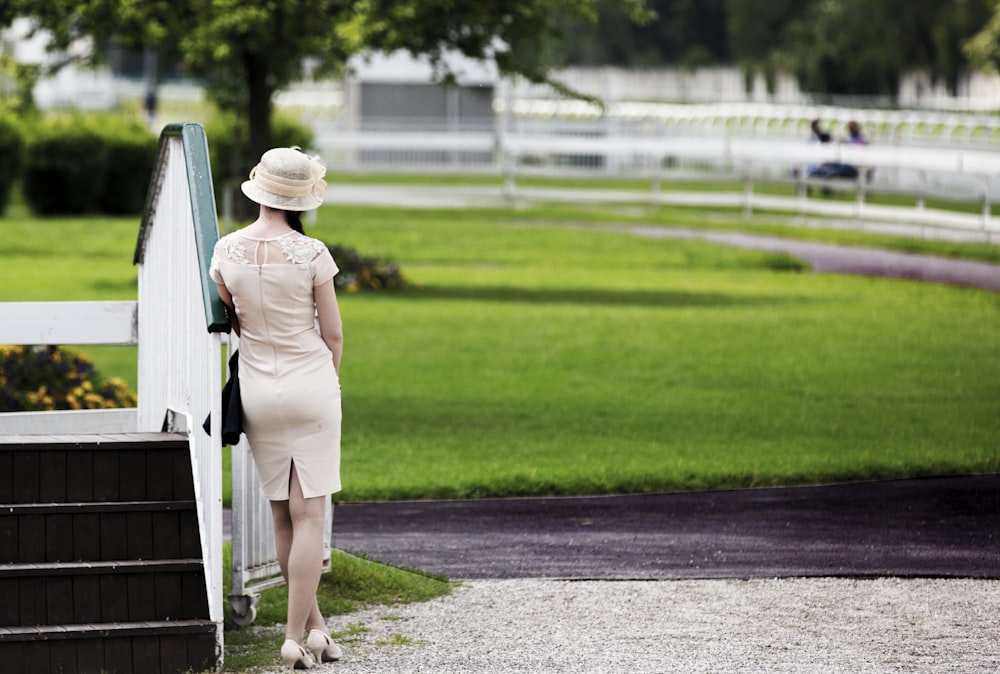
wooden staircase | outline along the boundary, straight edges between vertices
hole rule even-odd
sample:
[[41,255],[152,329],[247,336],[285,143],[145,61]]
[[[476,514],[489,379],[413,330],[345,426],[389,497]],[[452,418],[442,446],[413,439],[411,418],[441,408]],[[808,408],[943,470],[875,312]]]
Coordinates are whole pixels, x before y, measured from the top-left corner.
[[0,674],[178,674],[215,669],[217,626],[210,619],[187,435],[164,433],[136,433],[108,435],[0,436]]

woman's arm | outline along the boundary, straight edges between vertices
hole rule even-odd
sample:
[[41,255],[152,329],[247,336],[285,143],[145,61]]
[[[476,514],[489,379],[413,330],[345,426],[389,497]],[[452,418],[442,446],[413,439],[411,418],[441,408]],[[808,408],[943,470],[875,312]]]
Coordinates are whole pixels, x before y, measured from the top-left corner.
[[333,279],[314,288],[314,294],[317,310],[320,334],[331,352],[335,369],[339,373],[343,347],[343,328]]

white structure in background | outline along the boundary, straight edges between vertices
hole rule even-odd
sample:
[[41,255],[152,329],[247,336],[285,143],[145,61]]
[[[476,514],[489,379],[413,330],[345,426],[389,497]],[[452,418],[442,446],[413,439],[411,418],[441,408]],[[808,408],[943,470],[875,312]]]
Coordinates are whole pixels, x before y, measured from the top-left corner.
[[374,52],[351,59],[347,69],[348,74],[344,81],[347,127],[353,129],[375,130],[384,127],[420,130],[476,130],[491,129],[493,125],[492,105],[495,88],[500,78],[495,64],[470,59],[457,54],[446,54],[445,65],[454,76],[454,84],[442,85],[428,58],[414,57],[404,50],[391,53]]
[[[466,58],[456,54],[447,54],[444,65],[454,78],[449,84],[442,83],[429,59],[414,57],[405,52],[384,53],[376,52],[351,59],[343,85],[341,113],[311,119],[316,145],[319,150],[330,150],[347,136],[385,132],[414,134],[443,133],[460,135],[476,134],[493,137],[496,117],[494,107],[495,91],[500,79],[495,65]],[[353,149],[341,144],[337,157],[328,159],[341,166],[354,167],[373,164],[417,165],[421,164],[450,165],[491,162],[492,152],[470,154],[451,152],[446,148],[414,152],[403,147],[366,145],[365,149]]]
[[11,27],[0,35],[0,51],[12,54],[17,61],[24,64],[49,66],[65,59],[69,63],[52,76],[41,79],[36,85],[33,93],[37,104],[44,109],[75,107],[83,109],[106,109],[114,107],[118,102],[117,91],[119,84],[110,69],[106,67],[92,68],[79,68],[74,61],[89,53],[91,46],[88,41],[80,41],[72,46],[68,52],[56,55],[46,51],[51,39],[47,33],[41,32],[32,35],[33,22],[29,19],[19,18],[14,21]]

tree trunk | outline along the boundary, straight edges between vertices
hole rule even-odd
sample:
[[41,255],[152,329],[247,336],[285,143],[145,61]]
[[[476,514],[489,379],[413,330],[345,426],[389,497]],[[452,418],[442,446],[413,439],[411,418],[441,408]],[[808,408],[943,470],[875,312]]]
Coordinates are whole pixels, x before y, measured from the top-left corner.
[[[246,165],[243,173],[248,173],[250,168],[256,164],[263,153],[272,147],[271,121],[273,90],[270,80],[270,73],[267,68],[266,61],[257,54],[244,53],[244,61],[247,89],[247,118],[249,126],[248,156],[243,159]],[[243,197],[237,201],[242,203],[237,208],[239,220],[256,217],[256,206]]]

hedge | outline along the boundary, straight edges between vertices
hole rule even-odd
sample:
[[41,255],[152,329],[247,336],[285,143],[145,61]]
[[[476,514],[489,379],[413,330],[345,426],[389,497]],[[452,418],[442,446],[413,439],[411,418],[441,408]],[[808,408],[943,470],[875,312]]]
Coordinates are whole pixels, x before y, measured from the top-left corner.
[[35,128],[27,144],[24,171],[22,181],[25,200],[34,212],[41,215],[98,213],[129,214],[141,213],[156,158],[157,138],[137,120],[114,114],[77,114],[50,117]]

